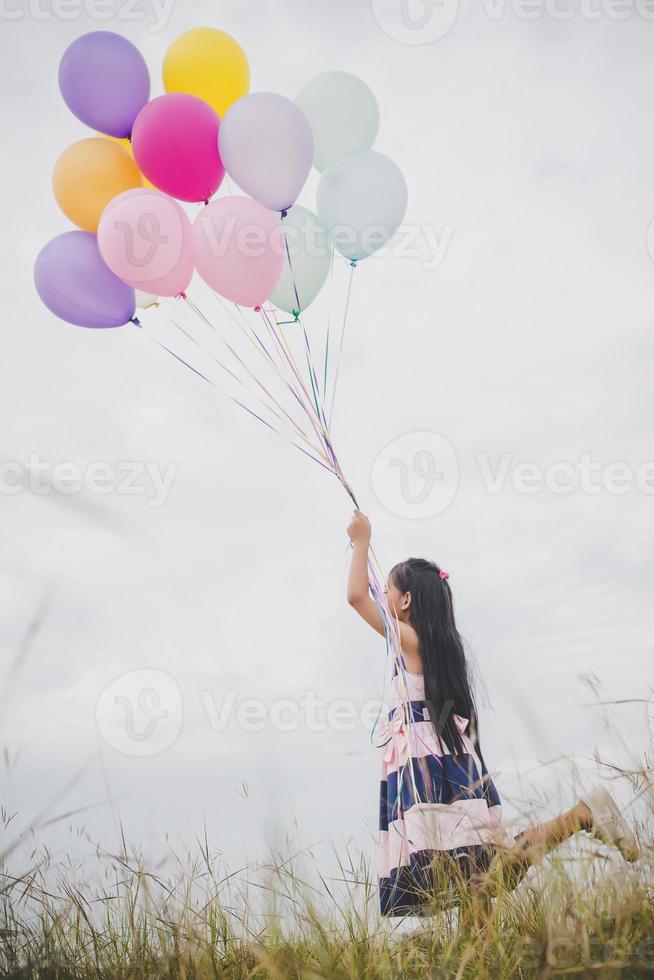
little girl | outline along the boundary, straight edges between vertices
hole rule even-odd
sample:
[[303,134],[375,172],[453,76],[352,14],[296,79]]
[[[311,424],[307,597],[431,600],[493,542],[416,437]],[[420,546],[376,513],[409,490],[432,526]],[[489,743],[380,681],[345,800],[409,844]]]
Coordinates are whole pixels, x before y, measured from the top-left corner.
[[[432,907],[439,886],[451,897],[453,884],[468,882],[474,887],[488,881],[484,873],[499,867],[503,880],[512,889],[543,854],[582,829],[618,848],[626,860],[634,861],[640,856],[635,837],[611,795],[599,785],[565,813],[512,836],[501,822],[501,801],[481,754],[478,719],[463,644],[455,624],[452,595],[446,571],[426,559],[409,558],[392,568],[385,590],[389,608],[398,623],[403,669],[392,676],[393,707],[379,732],[384,738],[380,795],[380,903],[382,916],[421,914]],[[347,597],[349,603],[371,627],[384,636],[381,612],[369,592],[368,561],[371,533],[370,520],[356,509],[347,530],[353,546]]]

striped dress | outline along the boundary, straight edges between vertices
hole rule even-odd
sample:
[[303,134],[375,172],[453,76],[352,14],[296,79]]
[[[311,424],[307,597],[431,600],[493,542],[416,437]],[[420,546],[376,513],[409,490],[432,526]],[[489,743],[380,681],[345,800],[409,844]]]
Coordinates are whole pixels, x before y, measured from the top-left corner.
[[[466,755],[453,757],[437,735],[430,720],[425,695],[423,676],[404,672],[404,682],[410,705],[403,704],[402,692],[404,685],[396,672],[392,679],[392,708],[378,730],[383,743],[380,800],[379,882],[381,915],[388,916],[420,914],[445,881],[447,894],[452,896],[451,882],[461,875],[464,880],[487,869],[498,847],[508,843],[507,830],[501,825],[501,802],[493,782],[465,732],[469,720],[458,715],[453,716],[466,750]],[[406,724],[405,711],[410,708],[413,725]]]

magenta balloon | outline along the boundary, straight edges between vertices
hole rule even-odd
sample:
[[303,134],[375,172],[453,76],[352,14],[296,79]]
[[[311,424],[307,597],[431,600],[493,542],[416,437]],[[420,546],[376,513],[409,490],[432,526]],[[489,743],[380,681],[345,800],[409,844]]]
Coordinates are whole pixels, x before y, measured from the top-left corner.
[[150,83],[147,65],[139,50],[125,37],[109,31],[97,31],[84,34],[71,43],[62,56],[59,68],[59,87],[69,109],[83,122],[95,130],[120,138],[129,137],[136,116],[149,99]]
[[258,306],[270,297],[278,282],[285,258],[283,237],[279,217],[253,199],[239,196],[221,197],[207,205],[195,219],[192,229],[192,244],[196,268],[201,276],[216,292],[240,305],[252,307]]
[[132,150],[137,164],[144,175],[158,188],[173,197],[190,202],[206,201],[214,194],[223,179],[224,171],[218,148],[219,117],[209,105],[194,96],[180,93],[172,93],[155,98],[144,107],[136,118],[132,132]]
[[122,281],[106,266],[99,252],[96,236],[89,232],[77,230],[62,234],[53,239],[41,251],[36,260],[34,274],[36,289],[43,303],[56,315],[67,322],[80,326],[94,328],[103,328],[120,326],[131,320],[135,311],[135,296],[134,289]]
[[220,154],[227,172],[245,192],[273,211],[287,210],[294,204],[305,183],[313,162],[314,145],[311,127],[305,115],[295,103],[283,96],[268,92],[260,92],[246,95],[232,104],[223,118],[219,136]]
[[186,289],[193,273],[193,259],[191,245],[191,224],[186,214],[176,201],[159,191],[151,188],[138,188],[121,193],[108,204],[101,216],[97,233],[100,252],[108,267],[123,280],[136,288],[158,296],[178,296]]

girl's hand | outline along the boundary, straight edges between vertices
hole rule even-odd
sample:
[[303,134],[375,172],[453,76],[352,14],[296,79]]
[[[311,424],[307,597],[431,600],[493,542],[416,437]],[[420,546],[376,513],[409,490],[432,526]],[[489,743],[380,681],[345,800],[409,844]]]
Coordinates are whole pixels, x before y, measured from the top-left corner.
[[371,524],[367,516],[359,510],[355,509],[353,516],[347,528],[348,535],[353,544],[361,544],[369,547],[371,537]]

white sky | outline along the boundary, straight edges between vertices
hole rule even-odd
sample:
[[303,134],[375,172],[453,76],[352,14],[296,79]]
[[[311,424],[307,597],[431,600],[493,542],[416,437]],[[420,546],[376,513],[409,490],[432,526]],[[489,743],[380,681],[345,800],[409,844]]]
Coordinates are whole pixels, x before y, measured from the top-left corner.
[[[33,453],[45,462],[179,464],[166,504],[154,509],[138,494],[1,494],[0,639],[7,690],[0,735],[12,761],[3,777],[3,801],[25,828],[43,807],[51,814],[95,804],[78,818],[93,840],[115,841],[118,813],[128,836],[156,853],[165,834],[188,843],[205,820],[211,843],[234,863],[292,835],[303,843],[353,841],[374,856],[379,761],[364,724],[349,732],[213,731],[205,710],[208,691],[219,708],[226,691],[271,702],[311,691],[326,702],[345,697],[358,706],[382,693],[384,645],[345,604],[347,499],[334,481],[180,367],[133,328],[95,333],[63,324],[42,307],[32,288],[32,264],[41,244],[70,227],[51,196],[50,170],[61,149],[88,132],[67,110],[57,90],[57,64],[66,44],[88,29],[123,32],[142,48],[160,95],[160,64],[170,40],[193,25],[219,26],[238,37],[252,64],[252,90],[272,89],[292,97],[311,74],[336,67],[360,74],[376,92],[382,113],[377,147],[401,165],[410,188],[407,223],[453,234],[440,267],[425,269],[425,256],[370,258],[356,272],[333,436],[344,467],[373,523],[376,547],[385,568],[412,553],[432,557],[449,570],[461,627],[482,675],[482,746],[510,815],[546,785],[556,788],[546,812],[575,800],[566,766],[534,768],[569,752],[585,770],[597,746],[610,761],[627,762],[621,735],[641,759],[649,743],[645,708],[614,708],[607,728],[582,677],[592,672],[603,686],[602,698],[649,698],[651,683],[653,497],[634,487],[627,493],[522,494],[509,484],[497,495],[486,492],[476,456],[535,462],[543,468],[587,454],[604,466],[621,461],[636,469],[651,458],[654,267],[647,248],[647,228],[654,215],[654,127],[652,116],[654,23],[632,10],[624,20],[583,15],[523,19],[509,4],[499,18],[478,3],[462,5],[452,31],[432,44],[403,44],[381,31],[367,1],[176,2],[162,31],[147,30],[155,15],[141,0],[142,20],[60,19],[45,2],[7,20],[2,25],[5,151],[1,220],[5,336],[0,381],[5,406],[0,459],[25,464]],[[94,722],[97,700],[110,681],[137,667],[165,671],[180,688],[185,719],[174,746],[150,758],[128,757],[106,743]],[[445,512],[417,521],[395,515],[372,492],[371,464],[390,441],[413,431],[441,433],[453,446],[459,463],[459,491]],[[47,599],[44,624],[18,673],[9,670],[28,624]],[[40,834],[58,846],[78,847],[64,822]],[[334,307],[343,301],[347,268],[337,266]],[[306,316],[319,332],[326,316],[324,302]],[[315,173],[300,201],[314,207]],[[157,333],[157,313],[146,317],[146,330]]]

